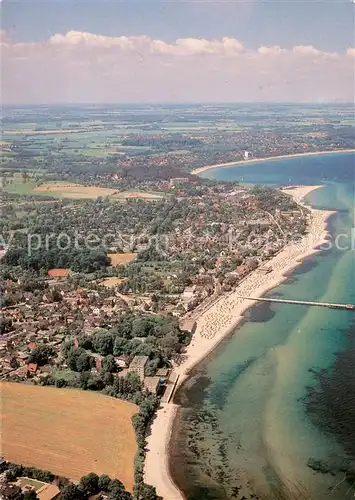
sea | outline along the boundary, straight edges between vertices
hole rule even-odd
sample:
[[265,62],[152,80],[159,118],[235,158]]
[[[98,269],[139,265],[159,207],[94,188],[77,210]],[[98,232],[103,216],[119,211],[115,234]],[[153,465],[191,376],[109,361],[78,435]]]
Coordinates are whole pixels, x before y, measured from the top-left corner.
[[[175,394],[174,402],[180,405],[173,429],[173,435],[170,445],[170,470],[173,479],[187,500],[303,500],[342,500],[355,497],[355,312],[300,305],[261,303],[250,308],[234,332],[192,371],[191,375]],[[287,276],[287,280],[266,295],[273,297],[333,303],[355,303],[354,216],[355,157],[353,153],[335,154],[286,158],[206,171],[203,176],[220,180],[233,180],[245,184],[264,184],[272,186],[301,185],[324,185],[321,189],[312,192],[305,200],[311,207],[337,211],[327,222],[331,237],[325,248],[301,262],[299,267]]]

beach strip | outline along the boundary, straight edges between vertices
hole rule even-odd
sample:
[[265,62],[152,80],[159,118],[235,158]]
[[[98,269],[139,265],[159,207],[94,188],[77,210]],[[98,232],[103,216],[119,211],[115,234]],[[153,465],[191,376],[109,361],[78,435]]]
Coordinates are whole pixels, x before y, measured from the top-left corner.
[[309,152],[275,156],[259,158],[255,158],[246,160],[241,160],[233,161],[225,163],[221,163],[213,165],[202,166],[191,171],[191,174],[198,175],[203,172],[214,169],[227,167],[238,166],[254,163],[277,160],[281,159],[290,158],[294,158],[306,156],[338,154],[343,153],[348,153],[355,152],[355,149],[345,149],[341,150],[326,151],[316,152]]
[[[256,270],[249,275],[231,292],[222,296],[196,319],[197,327],[186,353],[186,360],[179,366],[173,368],[179,375],[178,386],[189,376],[189,372],[200,362],[228,335],[234,330],[243,317],[243,313],[250,307],[255,304],[255,301],[241,299],[239,295],[260,297],[287,279],[285,275],[301,264],[304,259],[319,251],[319,247],[328,241],[327,220],[334,212],[318,210],[307,207],[311,212],[308,234],[303,237],[301,241],[287,245],[283,250],[267,263],[273,270],[267,274],[261,274]],[[171,403],[161,405],[152,424],[151,433],[147,439],[147,451],[145,463],[145,482],[155,486],[158,494],[165,500],[184,500],[182,494],[172,480],[169,465],[169,445],[174,419],[179,406]],[[293,197],[296,202],[302,205],[301,200],[310,193],[323,186],[298,186],[282,190]]]

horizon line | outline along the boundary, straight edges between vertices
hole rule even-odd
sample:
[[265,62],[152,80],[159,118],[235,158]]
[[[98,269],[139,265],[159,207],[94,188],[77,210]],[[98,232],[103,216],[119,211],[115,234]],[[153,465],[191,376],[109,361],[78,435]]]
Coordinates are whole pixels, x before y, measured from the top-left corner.
[[335,105],[350,105],[354,106],[355,101],[350,101],[335,100],[322,102],[314,101],[142,101],[120,102],[96,102],[92,101],[78,102],[56,102],[48,103],[44,102],[32,103],[2,103],[2,108],[13,107],[24,107],[37,106],[41,107],[60,106],[138,106],[187,105],[216,105],[220,106],[225,105],[301,105],[315,105],[319,106],[332,104]]

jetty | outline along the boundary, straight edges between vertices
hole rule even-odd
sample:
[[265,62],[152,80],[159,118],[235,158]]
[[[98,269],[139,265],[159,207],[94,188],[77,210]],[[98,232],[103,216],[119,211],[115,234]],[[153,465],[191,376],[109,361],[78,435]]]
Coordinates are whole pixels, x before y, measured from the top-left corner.
[[299,300],[283,299],[264,297],[257,297],[237,295],[238,298],[256,301],[263,302],[271,302],[278,303],[302,305],[324,307],[338,309],[352,310],[355,311],[355,305],[353,304],[328,303],[323,302],[305,301]]

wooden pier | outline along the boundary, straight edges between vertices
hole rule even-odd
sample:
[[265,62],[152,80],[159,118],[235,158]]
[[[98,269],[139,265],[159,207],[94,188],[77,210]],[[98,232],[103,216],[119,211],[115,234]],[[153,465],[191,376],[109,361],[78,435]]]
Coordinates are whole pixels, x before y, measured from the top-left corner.
[[245,296],[237,295],[238,298],[263,302],[269,302],[280,303],[313,306],[324,307],[338,309],[352,310],[355,311],[355,304],[345,304],[333,303],[317,302],[297,300],[283,299],[272,298],[264,297],[257,297]]

